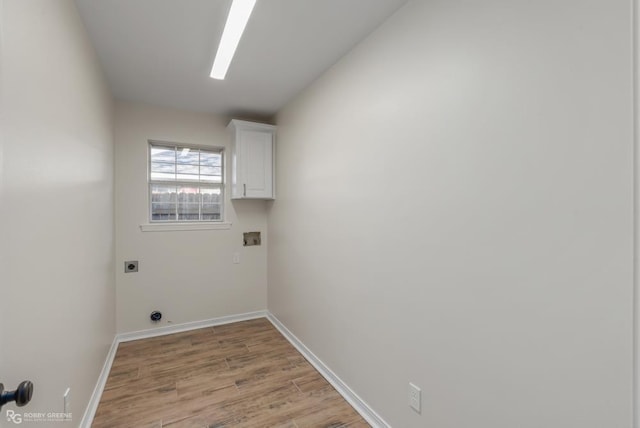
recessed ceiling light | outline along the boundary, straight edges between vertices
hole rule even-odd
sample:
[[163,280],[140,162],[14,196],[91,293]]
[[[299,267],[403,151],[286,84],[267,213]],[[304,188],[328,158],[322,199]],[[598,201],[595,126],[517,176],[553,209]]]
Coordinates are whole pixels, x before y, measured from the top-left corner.
[[210,75],[211,78],[222,80],[224,79],[239,42],[257,0],[233,0],[229,13]]

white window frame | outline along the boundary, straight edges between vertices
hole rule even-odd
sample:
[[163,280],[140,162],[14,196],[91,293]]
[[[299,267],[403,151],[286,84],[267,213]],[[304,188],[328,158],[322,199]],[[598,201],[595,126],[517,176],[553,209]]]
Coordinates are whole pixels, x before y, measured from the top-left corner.
[[[148,224],[144,224],[140,226],[142,231],[188,230],[215,229],[229,229],[232,224],[225,222],[226,202],[225,198],[226,170],[225,165],[226,161],[225,150],[224,146],[209,146],[154,140],[148,140],[147,157],[148,157],[147,168],[147,190]],[[174,186],[199,186],[220,189],[220,219],[216,220],[154,220],[152,213],[152,186],[155,184]],[[153,146],[168,147],[173,147],[177,153],[181,150],[186,148],[196,150],[202,150],[219,152],[221,157],[221,182],[217,183],[171,180],[155,180],[151,178],[151,168],[152,160],[151,151]]]

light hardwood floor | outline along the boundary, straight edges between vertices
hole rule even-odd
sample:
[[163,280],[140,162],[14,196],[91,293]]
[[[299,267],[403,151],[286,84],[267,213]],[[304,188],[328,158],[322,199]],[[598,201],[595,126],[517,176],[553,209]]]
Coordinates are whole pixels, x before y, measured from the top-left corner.
[[266,319],[252,320],[120,344],[92,426],[97,427],[207,427],[211,428],[234,427],[346,427],[353,428],[370,427],[364,420]]

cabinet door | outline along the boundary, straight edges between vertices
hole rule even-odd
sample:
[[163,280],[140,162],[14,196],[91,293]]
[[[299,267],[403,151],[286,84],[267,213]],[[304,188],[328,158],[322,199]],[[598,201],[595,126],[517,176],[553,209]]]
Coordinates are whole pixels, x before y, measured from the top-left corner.
[[273,198],[272,161],[273,149],[273,134],[268,132],[244,130],[240,132],[240,138],[241,142],[240,146],[241,154],[239,154],[242,163],[243,175],[243,193],[246,198]]

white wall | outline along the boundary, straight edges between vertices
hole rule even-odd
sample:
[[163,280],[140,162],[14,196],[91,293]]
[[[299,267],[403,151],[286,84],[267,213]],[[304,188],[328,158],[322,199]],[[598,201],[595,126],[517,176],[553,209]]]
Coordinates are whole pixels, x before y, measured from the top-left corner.
[[[269,211],[269,309],[394,427],[588,428],[631,427],[632,333],[632,99],[630,2],[621,0],[503,1],[432,0],[410,2],[278,115],[278,198]],[[407,406],[407,385],[410,380],[423,388],[423,412],[418,415]]]
[[[113,220],[113,160],[112,101],[82,23],[71,0],[4,0],[2,11],[2,150],[0,208],[0,257],[2,264],[0,275],[0,327],[2,331],[0,381],[13,390],[21,380],[30,379],[36,386],[30,406],[19,409],[13,404],[3,407],[0,425],[8,427],[4,412],[9,409],[33,412],[63,412],[63,391],[71,386],[72,427],[79,424],[115,333],[115,312]],[[45,423],[24,423],[20,426],[49,426]]]
[[[124,332],[148,329],[173,324],[204,320],[216,317],[266,309],[266,209],[264,201],[231,201],[227,190],[225,204],[226,220],[233,224],[230,230],[173,231],[169,232],[142,232],[139,225],[149,223],[147,171],[149,140],[155,140],[197,145],[228,146],[231,137],[226,128],[228,119],[205,114],[117,102],[116,107],[116,265],[118,332]],[[243,247],[242,232],[261,231],[263,236],[262,246]],[[123,274],[124,260],[139,260],[140,272]],[[156,309],[163,313],[163,321],[153,325],[148,315]],[[234,251],[241,254],[241,264],[232,264]]]

